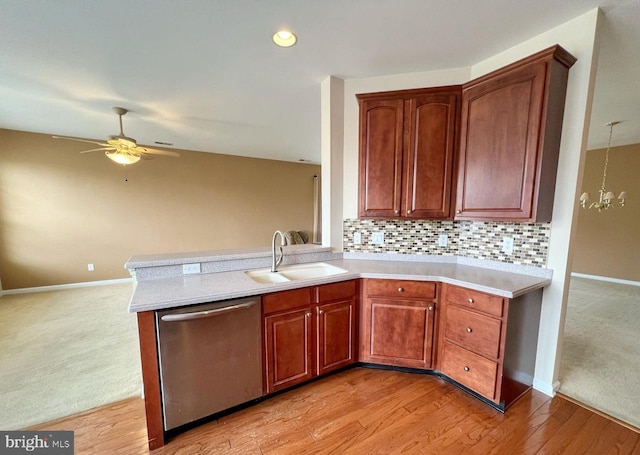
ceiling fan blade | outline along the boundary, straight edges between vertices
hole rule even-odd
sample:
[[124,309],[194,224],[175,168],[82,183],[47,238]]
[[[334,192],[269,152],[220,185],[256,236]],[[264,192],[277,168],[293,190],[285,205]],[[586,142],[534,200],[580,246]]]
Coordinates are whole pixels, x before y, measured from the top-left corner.
[[103,148],[99,148],[88,150],[82,151],[80,152],[81,154],[98,151],[101,151],[116,150],[112,147],[101,147]]
[[180,157],[180,154],[176,152],[170,151],[160,150],[143,147],[136,147],[136,150],[146,154],[159,155],[171,157]]
[[95,141],[82,139],[71,137],[59,136],[55,136],[55,135],[51,137],[55,139],[60,139],[71,140],[75,141],[88,143],[95,144],[102,146],[109,146],[109,144],[107,144]]

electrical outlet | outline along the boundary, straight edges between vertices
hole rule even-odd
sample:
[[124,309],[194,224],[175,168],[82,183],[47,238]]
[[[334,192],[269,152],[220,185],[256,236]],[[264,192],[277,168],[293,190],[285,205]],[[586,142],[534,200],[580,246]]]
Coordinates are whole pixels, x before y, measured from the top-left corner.
[[505,254],[511,254],[513,253],[514,245],[514,239],[511,237],[503,237],[503,241],[502,250]]
[[89,263],[87,266],[87,270],[91,272],[95,270],[94,265],[93,263]]
[[384,232],[373,232],[371,238],[371,243],[377,245],[383,245],[384,243]]
[[193,263],[191,264],[183,264],[183,274],[197,274],[201,273],[201,270],[200,263]]
[[355,232],[353,235],[353,243],[357,245],[361,244],[362,240],[361,237],[361,233],[359,232]]
[[446,247],[448,244],[448,236],[444,234],[440,234],[438,240],[438,245],[441,247]]

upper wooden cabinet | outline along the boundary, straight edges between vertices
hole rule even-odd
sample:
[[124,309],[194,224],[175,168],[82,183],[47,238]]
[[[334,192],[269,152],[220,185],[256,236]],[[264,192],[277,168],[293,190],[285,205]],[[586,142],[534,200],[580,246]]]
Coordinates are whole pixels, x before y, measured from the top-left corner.
[[453,170],[456,144],[457,119],[459,115],[461,86],[445,87],[364,94],[357,95],[360,106],[359,214],[360,218],[450,218]]
[[465,84],[463,88],[461,133],[455,220],[495,220],[529,222],[543,222],[551,219],[568,72],[576,59],[559,46],[554,46],[499,70]]

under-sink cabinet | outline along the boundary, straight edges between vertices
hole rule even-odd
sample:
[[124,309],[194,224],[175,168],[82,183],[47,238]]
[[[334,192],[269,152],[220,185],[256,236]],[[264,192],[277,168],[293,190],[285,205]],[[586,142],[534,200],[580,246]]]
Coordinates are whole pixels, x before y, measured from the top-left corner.
[[305,382],[313,378],[347,366],[356,362],[357,335],[357,280],[342,282],[273,293],[263,296],[264,372],[264,393],[269,394]]
[[360,362],[431,370],[434,333],[435,308],[437,295],[437,284],[432,282],[394,280],[366,279],[363,283],[363,299],[362,306]]

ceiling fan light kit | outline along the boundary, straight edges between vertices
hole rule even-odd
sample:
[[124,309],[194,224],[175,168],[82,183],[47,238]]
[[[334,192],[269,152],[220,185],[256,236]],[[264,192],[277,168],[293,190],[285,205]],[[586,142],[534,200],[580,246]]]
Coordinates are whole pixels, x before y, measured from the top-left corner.
[[140,160],[140,156],[135,155],[127,152],[119,151],[110,152],[106,151],[105,154],[110,159],[118,164],[127,165],[134,164]]
[[113,110],[119,117],[120,134],[116,135],[109,135],[107,142],[99,142],[71,137],[53,136],[56,139],[64,139],[93,144],[97,144],[101,147],[84,151],[79,153],[87,153],[97,151],[104,151],[107,157],[116,163],[124,166],[136,163],[142,158],[147,159],[153,159],[153,155],[157,155],[173,157],[181,156],[176,152],[152,149],[138,146],[135,139],[127,136],[123,134],[122,116],[126,114],[128,110],[121,107],[112,107]]

